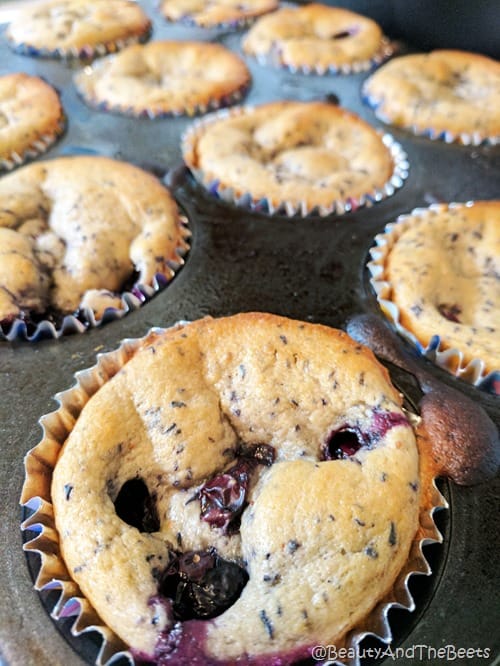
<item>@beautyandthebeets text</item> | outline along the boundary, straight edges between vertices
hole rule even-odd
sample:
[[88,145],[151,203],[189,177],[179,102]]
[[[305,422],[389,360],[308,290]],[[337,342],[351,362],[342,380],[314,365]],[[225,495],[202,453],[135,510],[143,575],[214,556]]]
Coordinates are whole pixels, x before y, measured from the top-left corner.
[[488,659],[491,655],[491,649],[479,647],[459,647],[451,644],[439,647],[435,647],[424,644],[420,644],[407,647],[396,647],[386,646],[365,648],[361,646],[346,648],[339,648],[334,645],[319,645],[314,647],[311,654],[314,660],[321,662],[325,666],[334,666],[339,660],[362,659],[389,659],[395,661],[402,659],[411,660],[415,662],[428,662],[433,660],[437,661],[450,662],[467,660],[467,663],[475,663],[469,660],[482,659]]

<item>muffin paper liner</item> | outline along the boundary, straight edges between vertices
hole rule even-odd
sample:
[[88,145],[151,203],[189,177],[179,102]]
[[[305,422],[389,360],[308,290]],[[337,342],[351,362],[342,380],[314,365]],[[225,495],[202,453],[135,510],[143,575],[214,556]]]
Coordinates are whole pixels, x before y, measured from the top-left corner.
[[382,112],[380,108],[382,101],[374,96],[369,95],[365,86],[362,91],[362,101],[373,110],[378,119],[387,124],[410,132],[417,136],[423,136],[432,140],[442,141],[449,144],[456,143],[466,146],[478,146],[482,144],[491,145],[495,145],[500,144],[500,136],[486,136],[480,132],[476,131],[468,132],[455,132],[448,130],[439,130],[431,127],[427,128],[414,125],[409,126],[407,125],[395,124],[390,117]]
[[189,117],[200,115],[239,103],[244,97],[250,88],[251,80],[247,81],[241,86],[230,93],[217,98],[213,98],[206,102],[169,110],[156,110],[149,108],[144,108],[139,111],[130,106],[115,104],[100,100],[96,97],[87,93],[84,88],[80,86],[79,79],[92,74],[94,66],[89,65],[81,72],[75,76],[75,85],[80,96],[87,105],[99,111],[110,113],[114,113],[136,118],[143,118],[156,119],[170,117],[188,116]]
[[61,59],[66,60],[92,60],[109,54],[114,53],[134,44],[146,42],[150,37],[152,30],[152,26],[150,23],[142,33],[123,38],[110,41],[99,44],[65,48],[61,47],[55,48],[39,48],[27,43],[18,43],[8,37],[7,39],[10,46],[15,53],[32,57]]
[[26,162],[43,154],[49,150],[58,140],[65,131],[67,126],[67,119],[63,112],[60,118],[57,125],[52,132],[45,132],[39,135],[33,143],[23,151],[13,151],[6,157],[0,157],[0,173],[3,171],[10,171]]
[[384,279],[384,263],[391,249],[403,231],[412,226],[415,217],[423,216],[429,211],[442,211],[459,206],[472,206],[473,202],[464,204],[457,203],[443,204],[433,204],[427,208],[416,208],[409,214],[399,216],[395,222],[387,224],[384,231],[375,237],[376,246],[372,247],[370,251],[371,261],[366,265],[371,276],[370,282],[374,290],[381,309],[399,334],[411,344],[417,350],[419,354],[427,358],[441,368],[461,379],[481,389],[500,396],[500,369],[486,373],[484,361],[479,358],[475,358],[467,362],[462,351],[458,349],[445,347],[438,333],[433,335],[428,345],[423,345],[412,332],[405,328],[401,323],[401,313],[399,308],[390,298],[392,288],[390,283]]
[[[130,312],[137,310],[145,303],[166,287],[175,274],[184,264],[184,258],[189,248],[188,241],[192,234],[186,226],[188,222],[186,216],[180,215],[182,236],[176,249],[177,259],[168,262],[169,270],[168,274],[159,273],[155,275],[151,285],[137,283],[128,291],[123,292],[119,297],[121,301],[121,307],[109,307],[104,310],[102,317],[97,317],[91,308],[82,308],[77,315],[73,314],[64,316],[60,325],[56,325],[52,321],[45,319],[35,324],[28,324],[23,319],[17,318],[4,329],[0,324],[0,341],[21,341],[38,342],[45,339],[57,339],[63,336],[85,332],[88,328],[95,328],[120,319]],[[103,287],[102,292],[109,293]]]
[[211,194],[217,198],[240,207],[273,215],[285,215],[289,217],[299,216],[304,217],[311,215],[327,216],[332,214],[341,215],[345,213],[353,212],[362,207],[369,207],[393,195],[397,189],[401,188],[405,180],[408,176],[409,166],[407,155],[400,144],[396,142],[391,135],[378,132],[391,155],[394,166],[392,175],[387,183],[360,196],[334,200],[328,205],[319,205],[311,206],[305,201],[298,202],[282,201],[276,202],[266,198],[257,198],[250,192],[242,192],[226,185],[219,180],[206,173],[202,169],[195,166],[196,143],[208,124],[234,116],[253,112],[254,106],[241,106],[216,112],[195,121],[182,136],[182,150],[184,161],[190,170],[194,178]]
[[314,66],[306,65],[292,65],[284,62],[279,49],[275,49],[266,54],[259,54],[245,53],[250,57],[255,58],[260,65],[277,67],[286,69],[293,73],[299,73],[307,75],[350,75],[369,71],[379,66],[393,55],[396,50],[396,45],[392,41],[385,37],[381,41],[379,49],[369,58],[341,64],[325,66],[318,65]]
[[[29,533],[23,547],[26,552],[39,554],[40,568],[34,584],[35,589],[40,592],[56,590],[60,593],[51,610],[51,617],[57,620],[71,617],[75,618],[70,630],[74,637],[95,630],[103,639],[96,661],[97,666],[106,666],[126,657],[131,665],[135,664],[134,658],[122,641],[104,624],[69,574],[61,555],[51,499],[52,474],[62,446],[84,406],[95,393],[127,363],[150,336],[159,333],[163,329],[153,328],[143,339],[125,339],[117,350],[97,355],[97,365],[75,374],[75,384],[66,391],[56,394],[55,398],[59,405],[58,409],[42,417],[39,422],[43,430],[42,440],[25,456],[25,478],[20,501],[29,515],[21,525],[22,530]],[[407,561],[391,589],[376,605],[365,619],[336,644],[337,648],[355,649],[356,658],[347,661],[328,661],[328,665],[348,663],[352,666],[360,666],[359,653],[356,647],[365,636],[374,636],[388,644],[392,641],[392,632],[389,623],[388,612],[393,606],[414,611],[415,604],[408,586],[409,577],[414,574],[431,575],[431,570],[422,549],[426,544],[443,542],[442,536],[434,522],[433,514],[436,509],[449,507],[435,483],[422,474],[421,502],[418,528],[411,545]],[[407,417],[415,428],[420,422],[421,418],[406,411]],[[188,322],[180,322],[175,326],[182,326]]]

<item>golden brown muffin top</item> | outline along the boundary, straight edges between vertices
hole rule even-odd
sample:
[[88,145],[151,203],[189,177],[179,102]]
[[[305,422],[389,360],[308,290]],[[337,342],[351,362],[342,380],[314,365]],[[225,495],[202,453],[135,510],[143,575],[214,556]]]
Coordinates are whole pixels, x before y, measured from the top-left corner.
[[49,0],[21,9],[6,31],[7,38],[15,45],[21,45],[49,52],[59,50],[63,54],[88,47],[104,46],[114,44],[119,41],[142,37],[149,32],[151,24],[149,19],[138,4],[129,0],[95,0],[91,2],[84,0]]
[[233,95],[241,96],[241,92],[249,84],[250,74],[244,62],[236,55],[221,45],[201,42],[154,41],[144,45],[134,45],[113,56],[98,61],[77,75],[75,81],[79,91],[87,102],[94,105],[106,104],[110,110],[136,115],[146,113],[151,116],[186,113],[191,115],[197,111],[222,105]]
[[[101,617],[128,645],[151,655],[161,632],[173,630],[174,619],[157,597],[159,572],[167,566],[170,550],[197,551],[214,546],[223,557],[245,563],[250,578],[236,602],[214,620],[183,624],[182,636],[198,636],[198,648],[207,658],[234,659],[241,655],[263,656],[331,642],[353,627],[389,590],[406,559],[419,519],[419,464],[414,434],[401,408],[401,397],[388,382],[388,374],[370,352],[342,332],[269,314],[250,313],[215,320],[206,319],[148,336],[130,360],[88,400],[72,428],[53,473],[52,498],[65,564]],[[273,463],[251,466],[248,494],[239,529],[234,534],[201,518],[200,498],[206,483],[228,470],[249,451],[264,444],[274,451]],[[117,516],[114,504],[122,486],[135,477],[143,480],[156,505],[159,524],[154,528],[133,527]],[[350,456],[336,458],[335,434],[350,429],[359,433],[360,447]]]
[[385,184],[392,176],[394,165],[391,153],[375,130],[356,115],[338,107],[320,102],[279,101],[259,106],[236,109],[234,113],[198,123],[187,136],[184,148],[184,158],[190,168],[201,171],[204,182],[218,181],[223,185],[234,189],[236,197],[248,191],[255,200],[266,198],[277,206],[280,202],[305,203],[310,210],[315,206],[324,206],[353,197],[360,197]]
[[213,27],[230,24],[238,24],[274,10],[278,7],[278,0],[247,0],[243,2],[239,0],[161,0],[160,10],[169,21],[179,21],[186,20],[202,27]]
[[102,157],[77,156],[34,163],[0,179],[0,315],[0,319],[11,319],[25,312],[44,314],[48,309],[69,314],[78,308],[83,297],[93,290],[106,290],[120,292],[125,281],[137,271],[139,282],[150,285],[158,272],[169,278],[174,274],[169,264],[178,260],[177,251],[185,247],[177,206],[167,190],[151,175],[132,165]]
[[364,93],[380,118],[388,123],[413,130],[417,133],[449,134],[449,140],[460,140],[460,134],[470,135],[472,141],[465,139],[464,143],[478,143],[485,139],[500,140],[500,63],[486,56],[457,50],[437,50],[427,54],[412,54],[396,58],[382,66],[365,82]]
[[382,46],[382,31],[376,22],[368,18],[348,10],[314,3],[298,7],[286,7],[259,19],[247,34],[243,41],[243,49],[246,53],[257,56],[271,56],[281,64],[291,67],[300,68],[306,67],[323,70],[330,68],[339,68],[357,63],[368,62],[379,53]]
[[58,94],[53,87],[40,78],[23,73],[12,73],[0,77],[0,167],[11,168],[13,164],[22,162],[24,154],[31,149],[34,154],[44,152],[56,139],[63,129],[64,123],[64,114]]

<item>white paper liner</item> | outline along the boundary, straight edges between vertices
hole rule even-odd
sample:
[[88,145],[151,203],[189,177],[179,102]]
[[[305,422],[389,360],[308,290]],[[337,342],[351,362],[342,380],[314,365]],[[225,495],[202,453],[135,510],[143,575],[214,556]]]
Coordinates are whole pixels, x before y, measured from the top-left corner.
[[[151,285],[136,283],[130,291],[126,291],[119,295],[121,302],[120,307],[110,307],[105,309],[102,317],[97,317],[91,308],[83,308],[78,315],[66,315],[59,326],[47,319],[41,321],[34,325],[28,326],[24,319],[17,318],[10,324],[7,333],[0,327],[0,341],[19,341],[38,342],[45,339],[57,339],[63,336],[79,333],[83,333],[90,328],[95,328],[120,319],[129,313],[137,310],[150,300],[159,292],[163,290],[173,278],[176,273],[184,264],[184,257],[189,249],[188,241],[192,234],[187,226],[188,222],[187,217],[179,214],[181,235],[178,246],[175,251],[178,258],[168,262],[169,271],[155,276]],[[106,292],[105,287],[101,291]]]
[[496,145],[500,143],[500,136],[486,136],[479,131],[463,132],[454,132],[450,130],[440,130],[430,127],[422,127],[415,125],[404,125],[393,122],[390,116],[382,112],[380,108],[382,101],[378,98],[369,94],[367,89],[368,81],[364,85],[362,91],[362,96],[363,102],[372,108],[377,118],[387,124],[410,132],[417,136],[423,136],[432,140],[441,141],[449,144],[456,143],[466,146],[478,146],[482,144],[492,145]]
[[500,395],[500,369],[488,373],[485,369],[485,362],[479,358],[475,358],[467,362],[462,351],[455,348],[445,348],[437,331],[431,339],[428,345],[422,344],[415,335],[401,324],[401,313],[398,307],[390,298],[392,288],[391,283],[384,279],[385,273],[384,265],[387,257],[395,243],[403,232],[412,226],[415,219],[425,215],[430,211],[441,212],[457,207],[472,206],[474,202],[470,201],[466,203],[433,204],[426,208],[416,208],[411,213],[399,216],[395,222],[387,224],[383,232],[377,235],[374,240],[376,244],[370,251],[371,260],[366,264],[371,276],[370,282],[374,290],[381,309],[399,334],[411,344],[419,353],[433,362],[439,367],[461,379],[475,386]]
[[18,54],[33,57],[68,60],[90,60],[114,53],[134,44],[138,43],[142,43],[148,40],[151,34],[152,28],[150,23],[141,33],[99,44],[65,48],[61,47],[55,48],[39,48],[24,42],[19,43],[6,36],[10,47]]
[[66,129],[67,121],[65,114],[63,112],[57,125],[52,132],[46,132],[37,137],[35,141],[28,147],[22,151],[12,151],[8,157],[0,157],[0,173],[3,171],[10,171],[26,162],[43,154],[49,150],[59,139]]
[[[76,373],[73,387],[54,396],[59,405],[58,409],[42,417],[39,422],[43,430],[42,440],[24,457],[26,474],[20,502],[31,514],[22,524],[22,530],[37,533],[23,544],[24,551],[37,553],[40,557],[40,569],[34,584],[36,591],[59,590],[60,594],[51,611],[51,616],[57,620],[70,617],[76,617],[70,630],[74,637],[95,630],[103,639],[95,664],[99,666],[109,666],[121,658],[127,658],[132,666],[135,664],[134,658],[123,643],[101,620],[70,575],[61,556],[51,500],[51,486],[52,474],[61,448],[83,408],[92,396],[127,363],[150,336],[161,332],[165,329],[153,328],[143,339],[125,339],[117,350],[97,355],[97,363],[93,367]],[[394,583],[393,588],[376,605],[367,617],[337,643],[337,647],[355,648],[367,636],[374,636],[388,644],[392,641],[392,633],[387,612],[394,607],[415,610],[415,604],[408,586],[408,581],[413,574],[431,575],[431,570],[423,552],[423,546],[433,543],[442,543],[442,536],[434,522],[433,513],[440,508],[448,508],[448,504],[433,480],[429,489],[422,488],[418,528],[412,543],[407,561]],[[415,427],[420,421],[420,417],[407,412],[408,419]],[[349,666],[360,666],[359,656],[348,660]],[[348,663],[327,661],[328,665]],[[183,326],[188,322],[178,322],[175,326]]]
[[74,77],[75,86],[79,95],[87,105],[100,111],[118,114],[136,118],[146,118],[153,119],[184,116],[192,117],[221,109],[241,102],[248,91],[251,84],[250,78],[233,91],[218,98],[212,98],[208,102],[191,105],[184,105],[179,108],[157,110],[145,107],[140,110],[128,105],[114,104],[99,99],[87,91],[85,84],[85,77],[92,76],[95,68],[103,65],[106,61],[99,61],[86,67]]
[[249,52],[246,54],[256,59],[259,65],[277,67],[286,69],[293,73],[299,73],[307,75],[350,75],[369,71],[379,66],[393,55],[396,50],[396,44],[386,37],[383,37],[378,50],[369,58],[336,65],[332,64],[328,66],[318,65],[313,66],[309,65],[292,65],[283,61],[282,55],[278,49],[274,49],[265,54],[253,54]]
[[283,201],[277,204],[266,198],[257,198],[250,192],[237,191],[206,174],[202,169],[195,166],[196,144],[207,125],[234,116],[250,113],[257,107],[251,106],[241,106],[230,109],[224,109],[194,121],[182,135],[181,146],[184,161],[196,180],[213,195],[236,206],[271,215],[301,216],[318,215],[322,217],[333,214],[340,215],[354,211],[362,207],[369,207],[393,195],[397,189],[401,188],[409,173],[409,164],[407,155],[400,144],[390,135],[377,132],[390,153],[394,166],[392,175],[388,182],[360,196],[334,200],[329,205],[311,206],[304,201],[298,203]]

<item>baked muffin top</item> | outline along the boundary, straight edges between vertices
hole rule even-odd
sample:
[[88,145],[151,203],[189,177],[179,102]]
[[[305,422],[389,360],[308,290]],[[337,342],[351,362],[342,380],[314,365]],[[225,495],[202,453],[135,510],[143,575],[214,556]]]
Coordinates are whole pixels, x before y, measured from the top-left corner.
[[[266,314],[249,313],[216,320],[206,319],[149,336],[117,373],[101,386],[82,409],[62,449],[53,474],[52,499],[62,552],[69,572],[107,625],[139,656],[176,663],[252,663],[269,664],[309,654],[313,645],[333,643],[359,622],[390,589],[405,562],[417,528],[419,508],[419,461],[413,432],[401,408],[401,395],[389,384],[387,372],[369,351],[340,331]],[[219,616],[186,616],[172,584],[179,568],[197,582],[214,547],[227,575],[218,584],[222,596],[230,585],[229,564],[247,572],[248,580]],[[143,488],[142,500],[132,502],[134,517],[124,509],[124,488],[132,483]]]
[[157,273],[170,278],[173,274],[170,263],[178,260],[177,251],[185,247],[176,204],[166,189],[151,175],[129,164],[102,157],[78,156],[30,164],[0,179],[0,322],[28,315],[43,315],[48,311],[64,314],[75,312],[86,295],[85,304],[90,307],[89,294],[93,293],[98,302],[101,290],[120,292],[127,281],[137,273],[137,282],[150,285]]
[[40,78],[23,73],[14,73],[0,76],[0,169],[9,169],[18,164],[22,163],[27,152],[35,155],[43,152],[54,143],[64,127],[64,114],[58,94],[53,87]]
[[314,3],[298,7],[286,7],[259,19],[247,34],[243,41],[243,52],[256,56],[270,56],[279,64],[295,68],[310,68],[324,72],[327,68],[337,69],[352,65],[365,63],[367,67],[371,65],[371,59],[378,55],[384,45],[382,31],[376,22],[368,18],[348,10]]
[[486,56],[457,50],[438,50],[425,54],[413,54],[399,57],[385,64],[366,81],[363,90],[366,101],[375,108],[376,115],[385,122],[421,133],[429,134],[432,138],[443,137],[448,141],[455,140],[465,143],[479,143],[487,138],[497,143],[500,139],[500,63]]
[[250,81],[250,74],[244,62],[236,55],[221,45],[201,42],[154,41],[144,45],[134,45],[113,56],[99,60],[75,76],[75,83],[80,93],[89,104],[103,107],[112,111],[135,115],[145,114],[152,117],[168,114],[189,114],[224,105],[240,98]]
[[41,55],[78,55],[81,50],[82,56],[91,55],[95,47],[116,50],[120,43],[135,39],[141,39],[147,36],[152,23],[137,3],[130,0],[94,0],[90,3],[86,0],[46,0],[21,9],[16,17],[7,28],[6,36],[14,47],[19,47],[35,54],[39,50]]
[[383,279],[389,283],[390,291],[387,298],[399,307],[402,326],[414,334],[423,346],[428,345],[433,335],[439,335],[443,347],[462,351],[465,364],[475,358],[483,360],[487,371],[500,369],[500,201],[482,201],[469,205],[440,206],[407,217],[401,230],[395,224],[394,235],[389,237],[390,247],[385,258]]
[[274,10],[278,7],[278,0],[247,0],[243,2],[239,0],[161,0],[160,10],[169,21],[188,21],[202,27],[214,27],[224,25],[237,25]]
[[189,167],[202,173],[200,177],[205,184],[216,181],[233,190],[235,198],[247,192],[256,200],[266,198],[276,206],[282,201],[299,206],[304,203],[308,209],[362,196],[387,183],[394,172],[394,159],[378,133],[358,116],[336,106],[321,102],[280,101],[253,107],[242,107],[229,114],[216,114],[194,125],[184,139],[184,159]]

